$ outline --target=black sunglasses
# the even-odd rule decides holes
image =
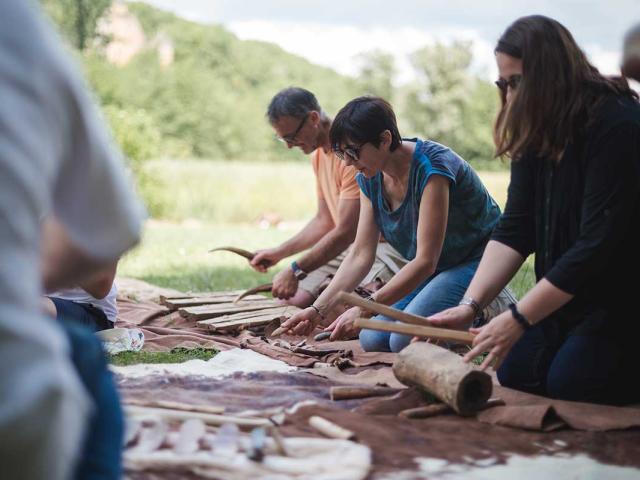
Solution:
[[[291,134],[280,137],[276,135],[275,138],[280,141],[286,143],[291,144],[295,143],[296,139],[297,136],[303,127],[309,115],[307,114],[302,120],[295,131]]]
[[[506,80],[500,77],[495,83],[501,92],[506,93],[508,88],[510,88],[515,91],[518,87],[522,79],[522,75],[517,74],[511,76]]]
[[[343,149],[340,148],[339,144],[335,144],[332,149],[335,154],[340,160],[344,160],[345,155],[356,161],[359,159],[359,155],[362,148],[367,142],[365,142],[357,146],[347,146]]]

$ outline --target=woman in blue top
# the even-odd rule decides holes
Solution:
[[[331,143],[336,154],[359,171],[357,178],[361,191],[361,208],[356,239],[347,256],[331,283],[311,306],[295,315],[283,324],[284,328],[297,334],[307,334],[322,320],[329,324],[333,298],[339,291],[352,291],[367,273],[373,262],[380,235],[409,261],[390,281],[372,296],[373,300],[412,313],[426,316],[459,303],[473,275],[500,214],[499,208],[469,164],[447,147],[431,141],[418,139],[402,140],[391,105],[381,98],[359,97],[348,103],[336,116],[330,131]],[[411,336],[366,330],[360,332],[361,344],[366,351],[399,351],[410,342]],[[355,306],[345,312],[329,325],[334,340],[358,334],[353,320],[367,314]]]

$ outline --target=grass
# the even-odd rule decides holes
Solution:
[[[245,259],[227,252],[207,253],[211,248],[226,245],[233,245],[252,250],[274,246],[288,238],[296,232],[296,225],[281,229],[262,229],[254,225],[218,224],[214,225],[193,221],[178,223],[152,221],[147,222],[141,245],[125,256],[119,264],[118,275],[137,278],[160,286],[195,292],[246,288],[270,281],[272,275],[259,273],[251,269]],[[282,262],[274,271],[279,271],[287,262]]]
[[[148,352],[144,351],[134,352],[129,351],[121,352],[117,354],[109,356],[109,360],[113,365],[120,366],[124,366],[143,363],[151,364],[168,363],[182,363],[191,360],[197,359],[206,361],[212,358],[219,352],[215,349],[199,348],[189,349],[178,347],[166,352]]]
[[[307,219],[312,215],[316,207],[315,181],[310,161],[276,163],[203,161],[193,160],[159,160],[144,163],[144,182],[141,186],[141,192],[155,216],[174,221],[196,219],[210,223],[251,223],[263,216],[277,216],[288,221]]]

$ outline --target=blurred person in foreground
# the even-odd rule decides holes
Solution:
[[[468,361],[488,351],[481,368],[494,364],[501,385],[532,393],[567,400],[615,404],[640,402],[640,385],[636,372],[636,351],[640,326],[637,304],[637,284],[632,277],[640,268],[640,103],[623,78],[605,78],[589,61],[568,30],[558,22],[543,16],[520,17],[501,36],[495,49],[502,106],[495,125],[496,153],[511,158],[511,176],[506,207],[466,294],[482,307],[512,278],[529,255],[535,254],[536,285],[520,300],[483,327],[470,330],[475,336],[472,350],[464,357]],[[433,325],[452,328],[466,324],[474,313],[468,306],[459,306],[429,317]]]
[[[41,294],[84,282],[107,267],[139,240],[143,211],[133,195],[122,166],[82,80],[55,34],[30,1],[6,0],[0,5],[0,230],[0,430],[0,477],[10,479],[117,479],[121,474],[122,414],[115,388],[100,343],[91,331],[77,325],[56,322],[41,311]]]

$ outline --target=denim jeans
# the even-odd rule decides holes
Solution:
[[[610,404],[623,404],[640,402],[640,383],[637,379],[635,346],[613,338],[604,333],[568,335],[565,339],[559,338],[551,319],[539,323],[525,332],[508,354],[497,372],[498,379],[501,385],[539,395],[565,400]]]
[[[86,435],[75,474],[76,480],[115,480],[121,478],[122,473],[121,458],[124,430],[123,416],[117,391],[111,373],[108,369],[105,355],[99,339],[86,327],[70,321],[59,321],[66,334],[70,344],[72,361],[83,384],[93,403],[94,410],[87,426]]]
[[[392,305],[394,308],[417,315],[428,316],[457,305],[460,301],[467,289],[469,284],[477,269],[480,260],[474,260],[438,273],[429,278],[409,295]],[[363,329],[359,337],[362,348],[366,351],[373,351],[398,352],[409,344],[412,337],[407,335]],[[394,320],[382,315],[378,315],[373,319],[385,321],[394,322]]]

